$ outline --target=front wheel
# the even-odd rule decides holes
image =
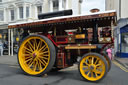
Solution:
[[[53,44],[47,37],[38,35],[33,35],[26,37],[21,44],[18,52],[18,61],[20,66],[23,71],[24,72],[30,75],[36,76],[40,76],[46,73],[51,70],[55,62],[56,55],[56,51],[54,46]]]
[[[96,81],[99,81],[103,79],[106,75],[108,70],[107,63],[105,59],[102,55],[95,53],[90,53],[86,54],[82,57],[80,61],[79,66],[78,68],[80,73],[83,78],[89,81],[94,81],[92,82]]]

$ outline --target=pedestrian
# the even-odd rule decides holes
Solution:
[[[112,60],[114,60],[115,54],[114,46],[111,47],[112,53]]]
[[[1,40],[0,41],[0,55],[3,56],[3,44]]]
[[[106,51],[108,53],[108,57],[112,60],[112,50],[110,46]]]

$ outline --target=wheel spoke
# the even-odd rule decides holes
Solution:
[[[27,60],[33,57],[25,57],[25,60]]]
[[[90,70],[87,74],[88,77],[90,73]]]
[[[34,50],[36,50],[36,42],[34,38],[33,43]]]
[[[43,47],[38,50],[40,51],[46,46],[44,45]]]
[[[45,51],[43,52],[39,53],[41,54],[50,53],[48,52],[50,51]]]
[[[29,47],[32,51],[33,46],[30,41],[28,41]]]
[[[33,64],[35,60],[36,59],[32,59],[28,64],[28,65],[30,68]]]
[[[88,63],[91,64],[91,59],[88,58]]]
[[[88,61],[87,59],[84,63],[87,65],[90,65],[86,62]]]
[[[40,43],[38,50],[41,48],[42,48],[43,44],[43,42],[41,40]]]
[[[97,73],[95,72],[94,72],[96,77],[98,77]]]
[[[35,63],[33,69],[33,71],[36,71],[38,62],[37,61],[35,58]]]
[[[101,66],[101,64],[97,64],[96,67]]]
[[[38,58],[39,62],[44,66],[46,66],[45,63],[40,60],[40,58]]]
[[[40,62],[39,63],[39,69],[42,70],[42,66]]]
[[[91,60],[92,63],[91,64],[95,63],[94,62],[94,57],[92,57],[92,62]]]
[[[39,49],[41,42],[40,40],[37,46],[37,50],[39,50]]]
[[[34,64],[34,60],[31,60],[33,61],[29,63],[28,66],[30,67]]]
[[[47,48],[46,46],[42,51],[41,49],[42,52],[46,50]]]
[[[34,52],[32,50],[26,47],[23,48],[29,51],[30,52]]]
[[[23,53],[24,56],[30,56],[32,54],[25,54]]]
[[[101,70],[103,68],[100,66],[95,69],[97,69]]]
[[[34,39],[35,43],[35,50],[37,50],[37,41],[38,40]]]
[[[98,59],[97,58],[94,64],[98,64],[96,63],[100,60]]]
[[[31,55],[33,53],[26,50],[25,52]]]
[[[43,69],[42,68],[41,64],[37,58],[38,65],[37,63],[38,69],[39,71]]]
[[[47,58],[43,56],[44,57],[39,57],[44,59],[47,60],[49,59]]]
[[[96,69],[95,73],[100,74],[101,74],[101,71],[97,71]]]
[[[45,56],[50,56],[48,55],[42,55]]]
[[[27,60],[23,63],[27,63],[27,62],[32,60],[32,58],[31,58]]]
[[[40,58],[44,63],[46,66],[47,62],[42,58]]]
[[[89,69],[85,69],[84,72],[90,71],[89,70]]]
[[[84,66],[83,64],[83,68],[88,68],[88,66]]]
[[[93,72],[91,72],[91,77],[93,77]]]

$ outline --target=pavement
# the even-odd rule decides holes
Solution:
[[[0,56],[0,64],[15,65],[18,65],[17,59],[17,55],[12,56],[4,55],[5,56]]]
[[[117,62],[123,66],[127,69],[128,69],[128,58],[122,58],[116,57],[115,60]]]

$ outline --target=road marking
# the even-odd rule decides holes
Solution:
[[[113,63],[121,69],[126,72],[128,72],[128,69],[127,69],[123,66],[117,62],[116,61],[112,61]]]
[[[9,66],[10,67],[15,68],[19,68],[19,66],[13,65]]]

